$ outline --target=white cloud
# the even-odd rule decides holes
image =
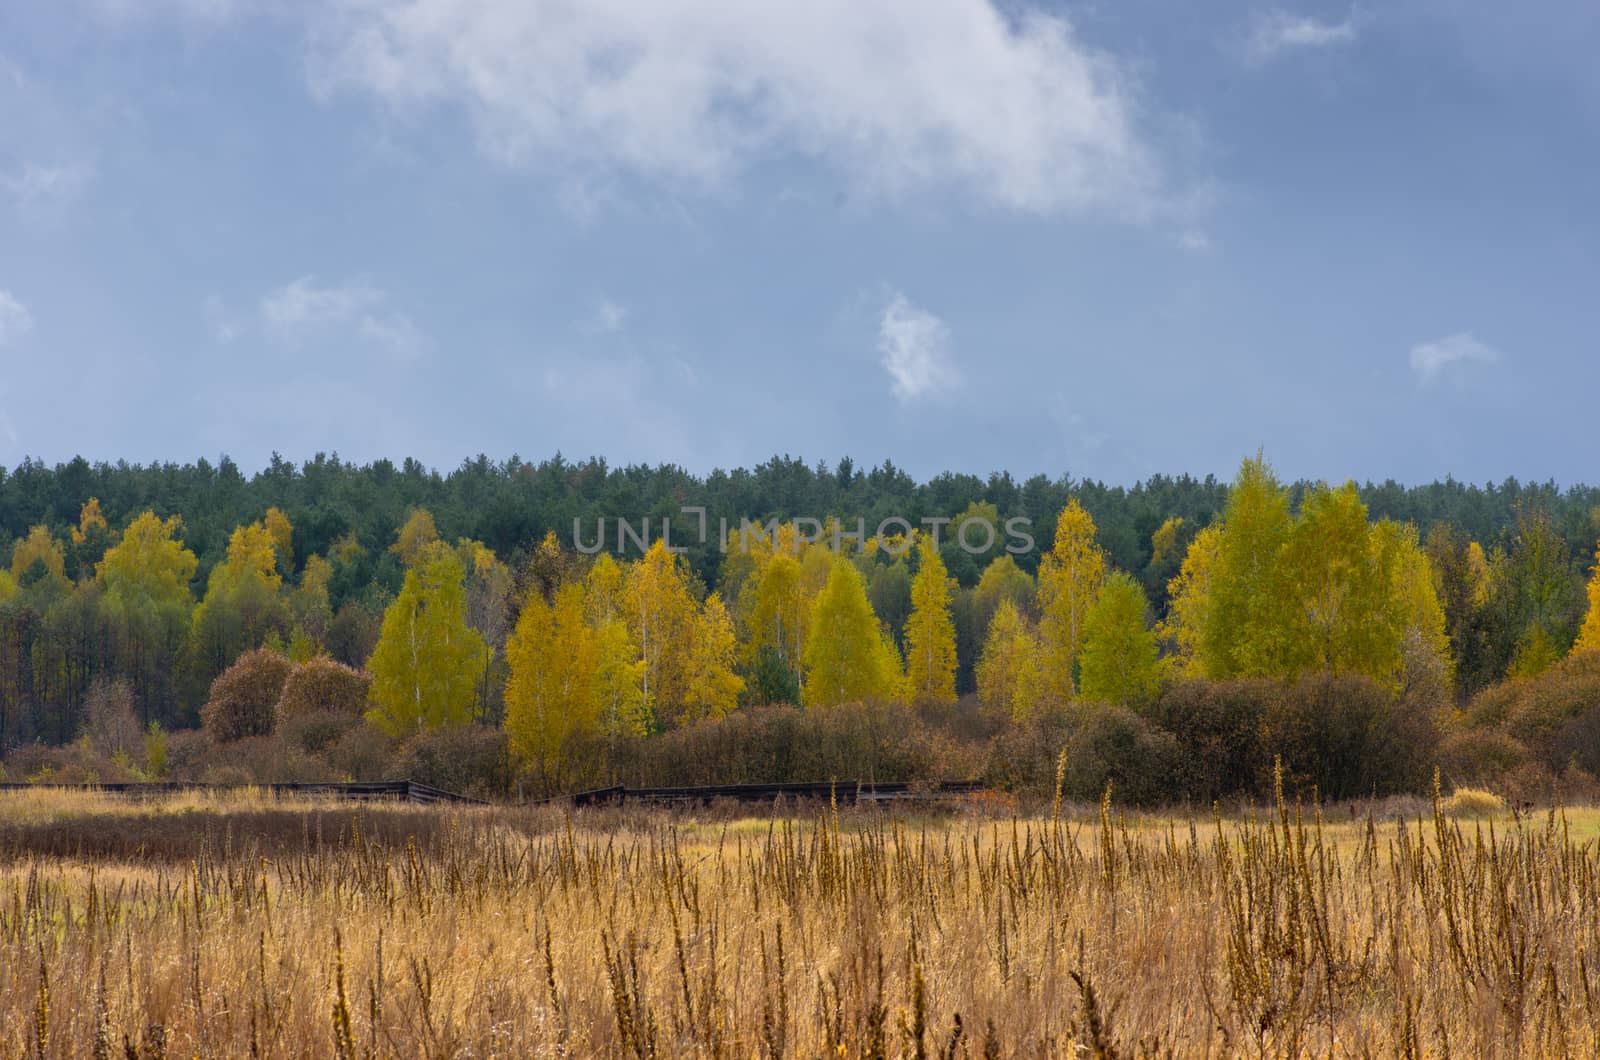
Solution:
[[[1350,43],[1356,38],[1357,28],[1354,14],[1341,22],[1324,22],[1313,17],[1297,15],[1278,9],[1260,13],[1254,22],[1247,45],[1248,55],[1258,61],[1265,61],[1287,51],[1299,49],[1318,48]]]
[[[596,305],[588,330],[597,333],[613,333],[622,330],[630,311],[626,305],[608,298],[602,298]]]
[[[319,286],[314,276],[305,275],[261,297],[259,310],[265,328],[282,338],[296,340],[315,332],[337,327],[353,326],[359,336],[382,345],[403,356],[414,357],[426,347],[427,339],[406,314],[388,310],[388,293],[381,289],[359,280],[336,286]],[[230,339],[237,329],[225,324]]]
[[[945,322],[935,315],[912,304],[898,292],[885,307],[880,318],[878,344],[882,364],[890,377],[892,394],[902,402],[911,401],[947,388],[959,380],[959,374],[950,356],[950,331]]]
[[[1184,249],[1194,252],[1204,252],[1213,249],[1213,242],[1207,233],[1201,230],[1191,229],[1181,233],[1178,238],[1179,245]]]
[[[6,289],[0,289],[0,345],[4,345],[8,342],[32,330],[33,318],[27,307]]]
[[[364,315],[359,323],[358,332],[361,336],[385,346],[395,353],[408,358],[414,358],[422,352],[427,343],[427,338],[405,314],[393,314],[385,317]]]
[[[0,186],[23,208],[54,201],[62,201],[74,197],[88,181],[91,173],[87,166],[72,164],[57,166],[47,166],[27,161],[18,171],[0,174]]]
[[[1005,14],[993,0],[818,0],[784,4],[695,0],[342,0],[312,21],[309,69],[315,91],[367,93],[399,111],[444,103],[470,114],[484,150],[508,164],[548,169],[564,179],[600,184],[615,176],[634,176],[702,189],[716,188],[761,159],[798,154],[821,159],[867,190],[886,194],[923,186],[961,187],[988,203],[1030,212],[1108,211],[1121,216],[1144,216],[1161,205],[1160,168],[1144,133],[1129,75],[1121,62],[1078,41],[1068,21],[1032,8]]]
[[[1463,332],[1415,345],[1410,349],[1410,365],[1421,386],[1431,385],[1445,373],[1471,363],[1494,363],[1500,361],[1500,352],[1478,340],[1472,334]]]
[[[303,331],[330,324],[349,321],[363,310],[382,301],[385,295],[382,291],[360,281],[340,286],[318,286],[314,276],[305,275],[265,295],[259,304],[263,320],[269,328],[285,334]]]

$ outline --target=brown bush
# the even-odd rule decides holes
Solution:
[[[244,653],[212,682],[208,701],[201,711],[203,728],[215,743],[225,743],[253,736],[262,736],[272,733],[275,724],[277,704],[291,668],[290,660],[266,647]]]
[[[294,666],[283,685],[277,708],[279,720],[316,712],[339,713],[359,717],[367,706],[367,692],[372,680],[371,673],[353,668],[326,657],[318,657]]]
[[[1117,802],[1147,805],[1173,801],[1178,794],[1173,781],[1182,753],[1176,737],[1128,708],[1109,704],[1083,704],[1076,706],[1077,727],[1067,742],[1062,792],[1069,800],[1092,801],[1101,797],[1109,785]]]
[[[453,792],[485,797],[505,794],[511,789],[512,777],[507,737],[502,730],[471,724],[428,730],[408,740],[399,762],[403,777]]]
[[[1507,681],[1478,695],[1467,708],[1465,722],[1470,729],[1496,731],[1524,746],[1548,773],[1557,777],[1573,766],[1588,774],[1600,774],[1600,652],[1583,652],[1562,660],[1537,677]]]
[[[392,738],[366,723],[351,727],[323,756],[335,775],[357,781],[372,781],[404,778],[404,768],[396,762],[398,745]]]
[[[718,720],[697,721],[644,740],[611,741],[599,736],[578,737],[566,757],[575,768],[557,782],[569,786],[597,786],[616,782],[636,786],[690,786],[747,783],[814,782],[832,780],[904,781],[971,778],[982,774],[996,723],[983,717],[974,698],[954,705],[918,707],[886,703],[854,703],[813,710],[785,705],[746,707]]]
[[[96,753],[109,761],[120,753],[132,761],[142,761],[144,754],[144,734],[137,718],[132,690],[125,681],[97,678],[91,685],[84,703],[84,733]]]
[[[1437,756],[1441,777],[1446,786],[1470,786],[1497,789],[1502,778],[1522,767],[1530,761],[1529,751],[1521,743],[1503,732],[1481,729],[1463,728],[1447,733],[1440,743]]]
[[[344,712],[329,710],[320,710],[312,712],[294,713],[279,718],[276,735],[283,745],[314,756],[323,756],[340,742],[349,731],[364,724],[361,718]]]
[[[1321,798],[1331,800],[1424,790],[1430,781],[1438,744],[1436,719],[1430,710],[1412,704],[1370,678],[1354,674],[1312,674],[1284,687],[1282,695],[1269,700],[1262,722],[1262,748],[1269,755],[1281,758],[1290,791],[1307,796],[1314,790]],[[1268,794],[1270,784],[1258,784],[1258,794]]]
[[[1284,685],[1277,680],[1243,679],[1225,682],[1187,681],[1171,684],[1148,710],[1153,720],[1174,735],[1183,752],[1173,777],[1174,793],[1204,804],[1232,796],[1263,792],[1263,782],[1270,784],[1271,757],[1262,744],[1262,720],[1275,710],[1271,705],[1284,695]]]

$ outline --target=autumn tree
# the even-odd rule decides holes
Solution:
[[[478,714],[484,718],[498,719],[502,708],[502,694],[506,677],[505,646],[512,627],[514,578],[509,568],[483,543],[475,540],[463,539],[457,542],[457,552],[465,572],[465,611],[468,624],[481,635],[494,655],[480,678]]]
[[[1086,617],[1097,599],[1106,574],[1106,556],[1097,543],[1094,520],[1075,498],[1059,514],[1051,551],[1041,559],[1038,588],[1041,612],[1040,635],[1044,692],[1059,701],[1069,701],[1074,695],[1074,666],[1082,647]]]
[[[807,707],[821,707],[862,700],[892,698],[899,690],[901,676],[898,658],[872,611],[861,572],[847,558],[836,557],[826,585],[813,604],[810,620],[811,633],[805,645],[805,680],[801,695]]]
[[[332,565],[320,555],[314,554],[307,558],[299,583],[290,594],[290,605],[293,621],[290,656],[297,661],[304,661],[326,651],[329,632],[333,621],[329,585],[333,570]]]
[[[1147,600],[1140,585],[1129,575],[1117,571],[1107,578],[1098,599],[1085,618],[1084,642],[1080,662],[1081,695],[1086,699],[1127,706],[1146,703],[1155,696],[1158,683],[1157,639],[1146,623]]]
[[[956,647],[955,630],[950,611],[951,585],[944,562],[930,540],[924,539],[919,548],[920,565],[912,587],[912,610],[905,627],[907,689],[912,699],[919,702],[953,702],[955,698]]]
[[[277,547],[271,532],[259,521],[233,530],[224,561],[211,570],[206,594],[193,616],[193,650],[198,673],[203,677],[220,672],[243,652],[266,644],[270,638],[283,639],[289,632],[289,608],[280,594],[282,579],[278,570]]]
[[[367,668],[373,675],[367,719],[395,737],[471,721],[477,703],[478,679],[490,655],[480,635],[466,624],[462,567],[454,551],[437,542],[422,552],[406,573],[400,593],[384,614],[379,640]]]
[[[93,575],[95,569],[107,550],[116,544],[117,536],[110,528],[102,511],[98,498],[91,497],[81,508],[78,525],[72,529],[69,549],[70,559],[68,574],[75,580]]]
[[[602,732],[612,743],[624,736],[646,736],[653,722],[643,692],[644,664],[626,624],[620,617],[606,620],[594,627],[594,689],[598,723]]]
[[[1586,590],[1587,602],[1587,612],[1573,649],[1574,653],[1600,650],[1600,548],[1597,548],[1596,559]]]
[[[117,544],[107,550],[94,572],[103,591],[102,605],[113,633],[118,670],[130,681],[142,718],[147,725],[154,715],[168,714],[173,704],[173,673],[187,640],[194,603],[189,584],[197,568],[197,557],[180,541],[181,520],[175,516],[162,520],[147,510],[130,521]]]
[[[595,639],[584,618],[584,589],[580,583],[569,583],[558,588],[553,606],[536,593],[526,602],[507,646],[509,674],[505,692],[507,731],[512,752],[550,785],[558,782],[563,748],[572,733],[593,727],[598,722]]]
[[[1002,711],[1016,721],[1024,721],[1037,701],[1040,683],[1040,651],[1037,638],[1018,608],[1010,599],[1002,599],[989,623],[976,671],[978,694],[983,703]]]
[[[644,665],[641,675],[643,697],[648,708],[659,717],[682,706],[689,681],[689,649],[692,642],[692,626],[696,608],[688,586],[687,572],[680,558],[658,540],[629,570],[625,594],[625,616]]]
[[[43,577],[48,577],[64,585],[66,581],[65,572],[65,553],[62,545],[43,524],[31,527],[27,536],[16,543],[13,550],[11,568],[12,577],[19,585]]]
[[[737,706],[739,696],[744,687],[744,680],[736,672],[737,640],[733,622],[719,594],[711,592],[694,618],[689,664],[688,683],[679,722],[722,718]]]
[[[1372,523],[1353,483],[1335,490],[1321,484],[1308,490],[1298,515],[1290,516],[1287,494],[1260,457],[1244,462],[1220,522],[1196,536],[1178,576],[1171,584],[1171,602],[1163,633],[1182,655],[1173,668],[1181,675],[1219,680],[1240,677],[1292,677],[1309,671],[1361,673],[1394,687],[1405,685],[1426,670],[1441,679],[1450,674],[1449,645],[1432,569],[1412,527],[1388,521]]]
[[[293,528],[287,516],[278,507],[268,507],[262,522],[264,528],[272,542],[278,573],[285,578],[291,576],[294,570]]]
[[[409,567],[419,564],[427,557],[431,546],[440,541],[434,518],[427,509],[417,508],[412,510],[396,536],[396,542],[390,547],[390,551],[398,555],[403,563]]]
[[[1163,663],[1174,676],[1189,679],[1206,678],[1205,639],[1211,600],[1210,587],[1220,548],[1220,526],[1213,525],[1205,528],[1193,538],[1178,572],[1168,584],[1169,607],[1167,617],[1157,629],[1158,638],[1169,644],[1169,653]]]
[[[1217,550],[1207,584],[1207,600],[1199,647],[1202,671],[1214,680],[1245,676],[1281,675],[1287,672],[1287,640],[1290,623],[1285,612],[1288,593],[1280,557],[1293,529],[1287,493],[1262,455],[1244,460],[1229,493],[1216,544]]]
[[[988,625],[1003,603],[1009,601],[1022,614],[1029,614],[1035,606],[1035,587],[1033,578],[1020,568],[1011,554],[1005,553],[996,558],[985,567],[974,590],[974,601],[980,633],[986,632]]]
[[[803,670],[802,655],[810,605],[801,583],[801,564],[795,557],[782,553],[771,556],[751,577],[754,583],[742,593],[741,599],[746,604],[744,654],[747,663],[753,663],[764,652],[771,652],[779,662],[798,678]]]

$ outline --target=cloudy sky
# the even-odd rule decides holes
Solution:
[[[899,463],[917,474],[1004,469],[1131,481],[1155,472],[1226,473],[1260,446],[1287,476],[1600,480],[1600,63],[1600,10],[1589,0],[1518,6],[1401,0],[1368,6],[1126,0],[1101,5],[959,0],[60,0],[0,5],[0,458],[186,460],[225,453],[254,468],[271,454],[414,457],[444,469],[477,452],[680,463],[698,471],[757,462],[774,453]]]

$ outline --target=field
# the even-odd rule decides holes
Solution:
[[[779,817],[600,810],[347,806],[242,796],[190,796],[145,803],[43,790],[0,795],[0,1056],[1236,1056],[1593,1056],[1600,1052],[1600,988],[1592,966],[1600,945],[1599,812],[1586,809],[1460,818],[1425,800],[1318,811],[1291,804],[1228,817],[1125,817],[1115,806],[1050,808],[1025,819],[978,809],[909,818],[815,806]]]

